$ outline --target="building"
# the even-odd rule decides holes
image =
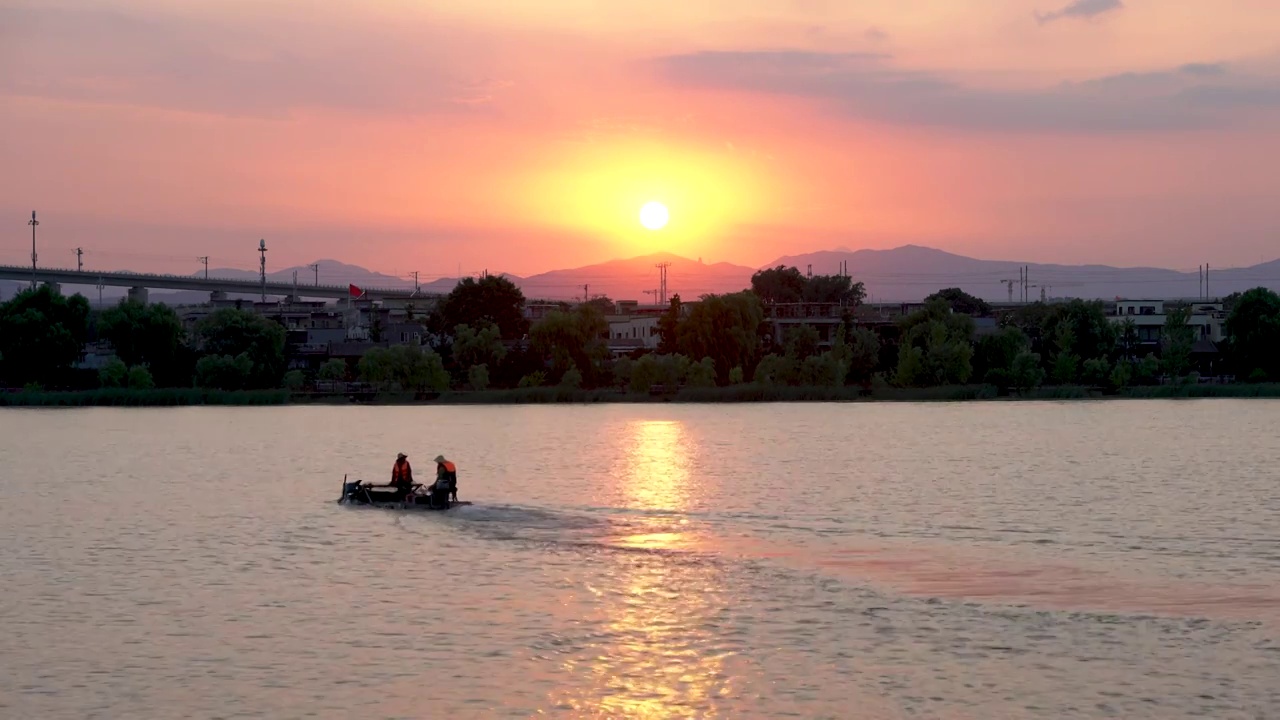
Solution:
[[[1121,325],[1132,322],[1136,331],[1139,344],[1154,347],[1159,345],[1169,310],[1175,305],[1181,305],[1183,301],[1173,301],[1149,299],[1117,299],[1110,320]],[[1187,323],[1194,328],[1196,342],[1206,341],[1215,345],[1226,339],[1225,325],[1227,316],[1220,301],[1187,301],[1191,314]]]

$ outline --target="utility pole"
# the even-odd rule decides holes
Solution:
[[[265,264],[265,253],[267,252],[267,248],[265,244],[265,239],[261,239],[259,248],[260,256],[261,301],[265,304],[266,287]]]
[[[666,305],[667,300],[667,278],[669,262],[664,262],[655,265],[660,271],[660,304]]]
[[[419,285],[419,271],[416,270],[409,273],[413,278],[415,284],[414,295],[418,294],[420,286]]]
[[[589,293],[589,284],[583,284],[584,291],[583,302],[585,303],[589,301],[590,298]]]
[[[81,272],[83,268],[82,267],[82,260],[83,250],[79,247],[74,251],[77,256],[77,272]]]
[[[101,307],[103,304],[103,291],[104,285],[101,278],[98,278],[97,284],[96,286],[99,291],[99,306]]]
[[[1209,265],[1210,264],[1206,263],[1204,273],[1204,288],[1206,299],[1210,297],[1209,286]]]
[[[297,301],[298,293],[298,271],[294,269],[293,274],[293,297],[295,303]]]
[[[307,266],[314,271],[315,275],[315,285],[317,286],[319,285],[318,278],[318,271],[319,267],[318,262]]]
[[[1005,280],[998,281],[1006,285],[1008,293],[1008,302],[1013,303],[1013,288],[1015,281],[1011,279],[1005,279]]]
[[[208,277],[208,270],[209,256],[203,256],[196,259],[204,264],[204,277],[207,281]]]
[[[36,279],[37,263],[36,240],[36,229],[39,224],[36,216],[36,212],[34,209],[31,214],[31,219],[28,224],[32,227],[32,252],[31,256],[32,264],[32,276],[31,287],[34,291],[37,283]]]

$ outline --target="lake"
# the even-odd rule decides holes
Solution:
[[[0,718],[949,718],[1280,718],[1280,400],[855,404],[21,409],[0,411]],[[408,453],[418,479],[431,479],[439,452],[459,465],[459,497],[476,505],[414,515],[335,505],[344,474],[384,483],[399,451]]]

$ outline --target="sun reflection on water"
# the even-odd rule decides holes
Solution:
[[[602,569],[609,581],[607,591],[596,594],[604,630],[589,650],[564,663],[563,670],[579,679],[575,686],[552,694],[553,705],[577,718],[594,717],[652,719],[720,716],[715,698],[734,696],[736,687],[725,665],[735,654],[724,638],[721,615],[726,605],[717,567],[685,554],[699,545],[682,515],[700,494],[690,475],[697,451],[681,422],[644,421],[627,425],[625,452],[619,453],[618,487],[612,489],[621,505],[628,511],[651,512],[633,532],[608,543],[615,547],[654,551],[609,555],[610,566]]]

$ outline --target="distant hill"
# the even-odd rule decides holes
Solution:
[[[1031,299],[1039,299],[1042,286],[1048,298],[1112,299],[1116,297],[1137,298],[1194,298],[1200,295],[1198,273],[1148,267],[1116,267],[1101,265],[1066,265],[980,260],[925,247],[909,245],[887,250],[826,251],[783,257],[766,266],[789,265],[805,271],[811,266],[815,274],[837,273],[843,260],[854,279],[866,283],[869,299],[893,302],[918,300],[943,287],[958,287],[971,294],[992,301],[1006,301],[1009,297],[1005,279],[1014,281],[1014,300],[1020,299],[1019,268],[1027,265]],[[1215,297],[1260,286],[1280,291],[1280,259],[1246,268],[1209,269],[1209,293]]]
[[[1100,299],[1120,297],[1187,298],[1199,296],[1198,273],[1146,267],[1123,268],[1100,265],[1077,266],[974,259],[931,248],[910,245],[887,250],[834,250],[782,257],[764,267],[785,265],[820,274],[834,274],[845,262],[852,277],[866,284],[869,301],[914,302],[943,287],[956,287],[988,300],[1001,301],[1010,297],[1004,280],[1015,281],[1014,299],[1020,298],[1019,267],[1029,266],[1030,297],[1038,300],[1043,286],[1046,297]],[[709,263],[663,253],[568,269],[556,270],[526,277],[507,275],[531,299],[563,300],[602,295],[615,299],[653,302],[659,286],[659,264],[667,262],[667,294],[692,299],[704,294],[733,292],[747,288],[756,269],[729,263]],[[1215,297],[1260,286],[1280,291],[1280,259],[1246,268],[1210,269],[1210,291]],[[355,265],[327,259],[318,261],[321,284],[411,288],[412,280],[374,272]],[[298,274],[299,294],[306,298],[306,285],[316,282],[314,271],[306,265],[267,273],[270,280],[291,283],[295,269]],[[202,303],[209,297],[203,292],[152,291],[151,299],[172,304]],[[419,285],[424,293],[447,293],[457,284],[457,278],[442,278]],[[256,279],[254,270],[223,268],[209,270],[210,277]],[[0,281],[0,297],[7,298],[27,285],[18,281]],[[97,288],[65,286],[64,293],[80,292],[96,303]],[[124,288],[106,288],[103,293],[104,302],[114,302],[124,295]]]

